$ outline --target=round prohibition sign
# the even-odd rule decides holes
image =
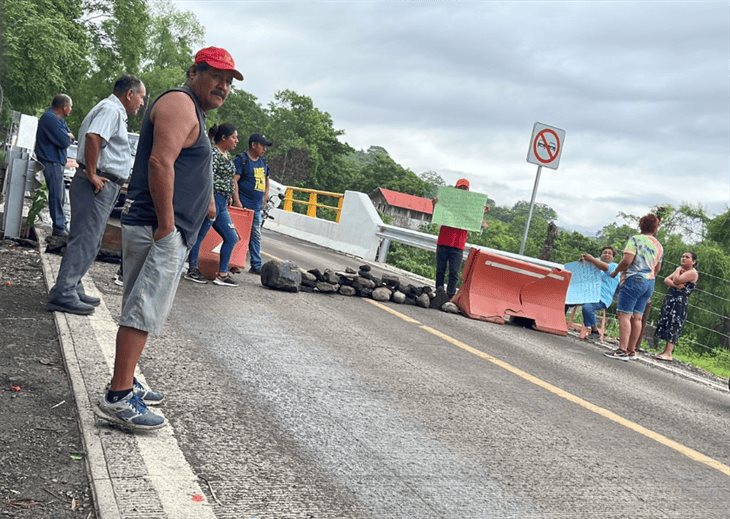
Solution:
[[[536,136],[533,142],[533,153],[538,161],[543,164],[548,164],[554,161],[560,154],[560,140],[556,132],[551,129],[547,128],[540,131]],[[546,134],[550,134],[554,139],[556,144],[554,145],[549,143],[546,137]],[[547,159],[540,155],[547,155]]]

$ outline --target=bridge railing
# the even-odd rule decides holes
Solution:
[[[430,251],[436,251],[437,236],[384,223],[367,195],[362,193],[347,191],[344,195],[308,189],[287,187],[282,208],[274,210],[275,219],[267,223],[267,227],[279,232],[342,252],[369,260],[375,259],[379,262],[385,263],[391,242],[396,242]],[[466,259],[471,248],[478,248],[482,250],[549,268],[564,268],[560,264],[476,245],[468,244],[463,254]],[[337,221],[309,217],[316,216],[316,210],[323,207],[337,211]],[[337,207],[320,204],[315,196],[335,196],[339,199]],[[293,207],[295,203],[308,203],[306,215],[294,212]],[[294,198],[295,191],[309,193],[309,201],[299,200]]]
[[[306,206],[306,215],[314,218],[318,218],[318,209],[329,210],[335,212],[335,222],[339,223],[341,216],[344,199],[344,194],[296,187],[287,186],[286,188],[282,210],[288,212],[294,212],[294,204]],[[337,206],[320,203],[321,197],[327,197],[337,199]],[[295,194],[299,193],[308,195],[306,200],[295,198]]]
[[[377,257],[377,262],[385,262],[387,258],[390,245],[393,241],[406,245],[434,252],[436,251],[437,243],[437,236],[430,234],[386,224],[379,224],[376,234],[382,240]],[[475,248],[492,253],[549,268],[563,268],[565,267],[561,264],[504,251],[494,249],[480,245],[475,245],[467,243],[463,254],[465,260],[468,255],[471,248]]]

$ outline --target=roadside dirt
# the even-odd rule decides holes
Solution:
[[[75,402],[65,370],[52,314],[43,310],[47,293],[38,250],[21,246],[9,240],[0,240],[0,518],[49,518],[58,519],[95,517],[85,465],[85,455],[80,436]]]

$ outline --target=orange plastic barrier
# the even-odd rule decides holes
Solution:
[[[452,301],[469,317],[497,323],[504,324],[506,315],[533,319],[537,330],[560,335],[568,335],[564,309],[565,299],[571,274],[568,270],[552,269],[472,248],[464,268],[462,287]]]
[[[228,210],[232,221],[240,240],[234,246],[229,265],[231,267],[245,268],[248,247],[253,219],[253,211],[230,206],[229,205]],[[201,273],[208,279],[214,279],[219,267],[219,251],[224,239],[211,227],[200,247],[198,266]]]

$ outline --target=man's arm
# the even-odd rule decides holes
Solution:
[[[85,147],[84,151],[85,169],[88,180],[93,186],[95,194],[96,193],[100,192],[103,188],[108,179],[101,177],[97,175],[97,164],[101,149],[103,140],[98,134],[92,133],[87,133],[85,137]]]
[[[595,266],[600,270],[607,272],[608,270],[608,264],[596,258],[588,253],[582,253],[581,256],[581,260],[587,261],[591,263]]]
[[[72,143],[72,135],[67,126],[64,120],[47,113],[46,115],[42,117],[40,123],[43,131],[50,141],[59,148],[67,148]]]
[[[269,180],[269,176],[267,175],[265,179],[265,185],[264,200],[264,204],[265,206],[267,202],[268,204],[269,193],[269,189],[270,185]]]
[[[62,127],[64,132],[65,131],[67,136],[69,137],[69,145],[73,142],[74,138],[74,134],[71,132],[66,121],[62,120],[63,124]]]
[[[154,126],[153,143],[148,165],[149,187],[157,217],[158,225],[154,237],[155,242],[173,232],[175,225],[173,202],[175,170],[174,164],[182,149],[190,146],[197,140],[200,130],[194,104],[191,98],[183,92],[172,92],[165,95],[156,102],[151,115]]]

